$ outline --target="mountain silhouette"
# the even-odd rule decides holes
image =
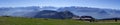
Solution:
[[[50,10],[42,10],[44,11],[40,11],[37,15],[36,13],[35,18],[52,18],[61,19],[72,18],[74,15],[75,17],[75,15],[68,11],[59,12]]]
[[[72,14],[77,15],[77,16],[92,16],[93,18],[96,18],[96,19],[104,19],[104,18],[115,18],[115,17],[118,17],[118,18],[120,17],[120,10],[114,10],[114,9],[101,9],[101,8],[91,8],[91,7],[78,7],[78,6],[71,6],[71,7],[59,7],[59,8],[58,7],[51,7],[50,5],[49,7],[30,6],[30,7],[2,7],[0,8],[0,16],[5,16],[6,14],[7,16],[15,16],[15,17],[36,17],[37,18],[37,17],[40,18],[43,17],[43,18],[50,18],[50,17],[53,17],[53,18],[65,18],[66,17],[66,18],[70,18],[70,17],[66,17],[67,16],[67,13],[69,15],[70,14],[70,16],[72,16]],[[48,14],[48,16],[45,15]],[[69,12],[67,12],[68,10]],[[47,17],[50,16],[50,17]],[[63,13],[61,14],[61,13]],[[71,14],[71,13],[73,13]],[[47,11],[46,10],[47,10]],[[42,16],[43,15],[43,16]],[[63,16],[64,16],[64,17]]]

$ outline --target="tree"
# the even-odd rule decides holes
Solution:
[[[12,17],[10,16],[1,16],[4,17]]]
[[[114,18],[115,22],[119,21],[118,20],[118,18]]]

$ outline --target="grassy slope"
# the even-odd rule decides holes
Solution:
[[[0,17],[0,25],[120,25],[120,23],[95,23],[85,22],[72,20],[66,19],[67,20],[54,19],[50,19],[46,20],[37,18],[23,18],[11,17]]]

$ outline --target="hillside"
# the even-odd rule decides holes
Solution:
[[[42,11],[41,11],[34,16],[36,18],[49,18],[62,19],[68,19],[69,18],[70,19],[75,16],[74,14],[69,11],[64,11],[60,12],[49,10],[44,10]]]
[[[59,7],[61,8],[56,7],[48,6],[50,7],[45,7],[33,6],[29,6],[27,7],[17,7],[11,8],[13,7],[8,7],[0,8],[0,16],[5,16],[5,15],[9,16],[13,16],[24,17],[33,17],[37,15],[35,14],[41,15],[37,13],[40,13],[41,11],[48,10],[53,11],[60,12],[67,11],[65,10],[69,11],[75,15],[80,16],[85,16],[83,15],[91,16],[97,19],[111,18],[115,18],[116,17],[120,18],[120,12],[119,14],[120,10],[108,9],[95,8],[87,7],[80,7],[76,6],[66,7]],[[53,13],[54,13],[55,12],[53,12]],[[54,15],[53,14],[53,16],[54,16]],[[56,17],[57,17],[57,16],[56,15]]]
[[[63,20],[59,19],[50,19],[46,20],[42,18],[25,18],[13,17],[0,17],[0,25],[120,25],[118,22],[114,23],[103,23],[91,22],[92,23],[89,22],[79,21],[67,19]]]

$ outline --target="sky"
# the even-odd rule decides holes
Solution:
[[[33,6],[50,6],[59,7],[63,7],[74,6],[87,7],[92,7],[99,8],[103,8],[116,9],[120,9],[120,0],[0,0],[0,7],[20,7]]]

